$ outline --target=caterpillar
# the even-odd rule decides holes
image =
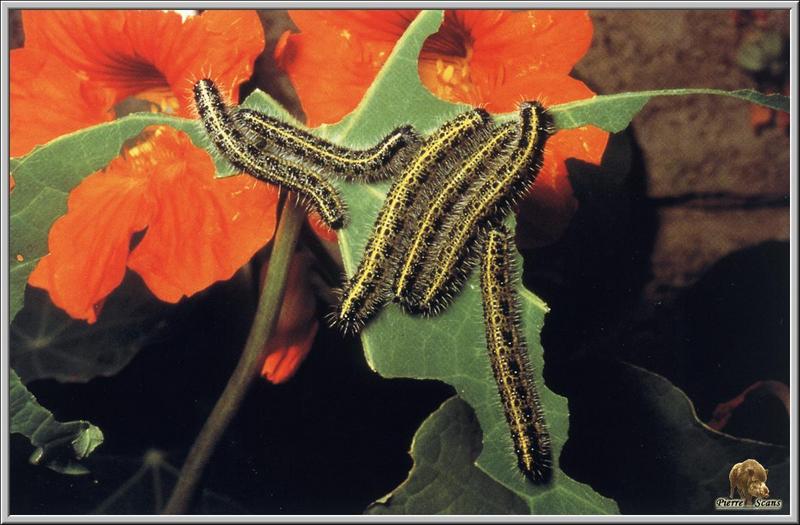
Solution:
[[[423,263],[435,237],[454,205],[474,180],[481,176],[484,171],[495,169],[494,164],[503,154],[514,139],[516,127],[513,123],[508,123],[494,129],[489,139],[476,150],[444,183],[442,187],[433,187],[421,216],[410,233],[412,236],[393,283],[393,293],[396,300],[410,313],[417,313],[417,293],[414,287]]]
[[[349,181],[358,182],[372,182],[396,176],[398,172],[407,161],[410,152],[418,141],[417,135],[412,126],[402,126],[395,129],[374,146],[363,150],[353,150],[334,144],[306,131],[254,110],[241,108],[235,111],[233,115],[235,122],[250,141],[262,150],[271,147],[280,152],[291,155],[307,163],[334,173]]]
[[[297,193],[300,197],[308,202],[330,228],[337,229],[343,227],[346,221],[346,210],[344,202],[336,188],[319,174],[301,165],[258,150],[244,138],[233,122],[230,112],[217,88],[210,79],[202,79],[194,84],[193,91],[196,107],[207,133],[217,150],[236,168],[258,179],[280,186]]]
[[[460,114],[437,129],[416,151],[413,157],[390,188],[375,222],[372,234],[367,242],[357,270],[342,290],[339,305],[331,320],[346,332],[358,332],[370,316],[389,299],[390,280],[394,275],[396,262],[406,242],[402,234],[413,222],[413,217],[418,206],[415,200],[430,179],[435,179],[446,157],[461,144],[468,144],[473,137],[487,127],[491,118],[485,110],[478,108]]]
[[[519,118],[515,144],[498,169],[471,186],[464,197],[454,208],[428,254],[420,279],[421,294],[416,308],[424,314],[434,314],[446,307],[454,294],[461,286],[475,263],[475,245],[480,232],[507,215],[515,201],[526,192],[534,181],[541,167],[544,146],[551,129],[551,120],[545,109],[537,102],[523,102],[519,108]]]
[[[511,247],[513,242],[512,234],[505,228],[501,226],[489,230],[484,238],[480,269],[480,284],[484,316],[485,333],[488,353],[507,422],[509,426],[519,467],[526,478],[535,483],[546,483],[552,476],[552,450],[544,415],[533,378],[525,340],[520,328],[518,303],[514,288],[516,273]]]

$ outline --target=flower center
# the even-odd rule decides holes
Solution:
[[[129,114],[139,112],[162,113],[174,115],[178,113],[180,108],[180,102],[168,86],[149,89],[135,94],[122,100],[115,105],[114,108],[116,118],[120,118]]]
[[[146,90],[139,93],[134,96],[137,99],[147,101],[154,105],[154,112],[158,112],[170,114],[177,114],[179,110],[180,104],[179,99],[175,95],[169,86],[165,85]]]
[[[153,64],[142,61],[131,60],[118,65],[114,72],[113,84],[120,92],[125,93],[127,97],[119,101],[114,108],[117,118],[133,112],[147,112],[173,114],[178,114],[180,107],[180,102],[163,73]]]
[[[469,57],[461,59],[446,56],[438,57],[427,64],[420,63],[420,76],[424,85],[440,98],[448,100],[465,101],[471,100],[476,90],[470,77]]]
[[[471,78],[470,64],[473,54],[473,39],[468,29],[455,17],[447,17],[441,30],[426,41],[420,55],[419,72],[422,83],[438,97],[446,100],[468,102],[476,99],[476,88]]]
[[[143,173],[148,173],[154,167],[159,165],[159,163],[164,161],[165,156],[172,157],[172,153],[169,149],[161,151],[156,148],[155,141],[168,130],[166,126],[148,126],[142,130],[140,134],[127,141],[123,145],[122,151],[124,155],[136,171]]]

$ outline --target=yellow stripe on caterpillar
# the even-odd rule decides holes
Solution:
[[[469,186],[487,171],[492,171],[497,167],[493,164],[504,154],[514,138],[516,127],[515,123],[508,123],[493,129],[488,140],[478,147],[477,151],[468,156],[457,170],[443,181],[442,187],[429,188],[430,199],[426,199],[420,218],[409,233],[412,237],[404,254],[393,284],[393,293],[396,299],[408,312],[417,313],[419,289],[415,288],[426,256],[432,247],[435,238],[453,207]]]
[[[482,130],[489,124],[491,118],[486,111],[478,108],[460,114],[447,122],[430,135],[415,153],[411,160],[389,189],[356,271],[343,290],[337,311],[332,320],[346,331],[358,332],[364,324],[390,297],[390,282],[394,275],[398,259],[406,242],[402,233],[413,220],[415,203],[425,185],[436,173],[444,159],[460,145],[469,141],[470,137]]]
[[[534,483],[546,483],[552,478],[552,454],[550,438],[540,400],[533,377],[526,344],[519,322],[519,307],[514,287],[517,281],[512,251],[513,235],[503,226],[489,230],[485,236],[481,255],[480,278],[487,350],[518,460],[519,468],[527,479]]]
[[[345,148],[323,139],[311,133],[270,116],[254,110],[241,108],[235,111],[233,115],[235,122],[250,141],[263,150],[273,150],[277,152],[294,156],[304,162],[331,172],[350,181],[371,182],[396,176],[408,159],[410,152],[417,145],[418,137],[412,126],[403,126],[395,129],[374,146],[363,150]]]
[[[434,314],[446,307],[474,266],[476,242],[481,231],[485,230],[494,221],[500,221],[510,212],[515,201],[526,193],[535,180],[541,166],[544,146],[551,129],[550,119],[545,110],[538,102],[525,102],[520,105],[515,144],[501,161],[499,168],[490,172],[471,186],[462,200],[455,206],[429,252],[419,280],[421,290],[418,308],[423,313]]]
[[[224,157],[236,168],[266,182],[278,185],[296,193],[314,209],[328,226],[334,229],[342,228],[346,220],[346,210],[344,202],[339,193],[333,185],[319,174],[303,166],[257,150],[243,137],[237,127],[233,124],[228,108],[214,83],[208,79],[201,79],[195,84],[193,89],[197,111],[212,142]]]

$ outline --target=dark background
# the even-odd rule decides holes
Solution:
[[[681,513],[694,510],[673,496],[681,491],[667,483],[645,492],[644,487],[668,478],[677,487],[681,483],[649,434],[655,416],[638,400],[623,363],[632,363],[663,375],[690,397],[701,421],[709,421],[715,406],[736,396],[758,380],[776,380],[789,385],[789,146],[787,129],[774,122],[757,129],[751,125],[751,107],[737,100],[700,96],[653,100],[626,131],[613,137],[601,168],[570,162],[571,179],[581,207],[562,239],[552,246],[525,251],[525,283],[552,306],[543,333],[548,387],[570,398],[571,435],[560,461],[569,475],[618,500],[622,513]],[[368,369],[358,343],[322,327],[307,360],[293,380],[277,387],[259,380],[218,447],[202,481],[207,493],[195,504],[194,512],[322,514],[356,513],[403,482],[412,463],[407,451],[418,424],[454,392],[438,382],[382,379]],[[148,513],[166,495],[173,480],[164,462],[178,467],[237,361],[254,310],[255,286],[248,270],[168,310],[150,300],[165,320],[118,375],[73,385],[43,379],[29,384],[33,394],[61,420],[88,419],[104,430],[106,443],[90,458],[91,476],[66,477],[26,462],[32,448],[22,436],[11,437],[11,512],[24,514],[83,513],[94,511]],[[718,11],[594,11],[595,42],[574,73],[601,94],[672,87],[758,88],[769,92],[783,87],[780,75],[747,72],[737,62],[737,51],[755,31],[788,32],[788,12],[754,16]],[[788,446],[789,419],[779,398],[758,391],[739,406],[724,431],[733,435]],[[264,12],[268,46],[247,89],[261,87],[301,116],[289,82],[270,59],[276,37],[292,24],[283,12]],[[140,467],[146,452],[159,450],[163,457],[119,498],[108,500]],[[29,305],[12,332],[12,346],[37,323]],[[142,285],[132,273],[119,294]],[[19,29],[11,34],[12,44],[23,43]],[[769,484],[774,496],[789,489]]]

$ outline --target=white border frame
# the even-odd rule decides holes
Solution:
[[[269,521],[278,522],[416,522],[434,520],[441,522],[523,522],[537,521],[560,522],[649,522],[660,523],[686,521],[690,518],[698,522],[729,522],[798,523],[797,500],[789,500],[790,514],[777,516],[767,512],[757,515],[737,516],[726,513],[711,515],[516,516],[406,516],[390,517],[355,515],[328,516],[306,515],[197,515],[175,516],[140,515],[117,516],[53,515],[9,515],[9,475],[8,470],[9,446],[9,329],[9,270],[8,266],[9,228],[8,202],[9,194],[9,10],[27,8],[103,8],[112,9],[135,8],[179,9],[216,8],[277,9],[296,8],[317,9],[348,8],[379,9],[400,8],[481,8],[488,9],[511,8],[659,9],[786,9],[790,11],[790,213],[790,450],[790,493],[797,495],[798,469],[797,455],[798,439],[798,373],[797,291],[798,263],[797,257],[798,225],[797,203],[798,193],[798,84],[797,71],[798,49],[798,4],[794,1],[652,1],[562,1],[529,2],[525,1],[444,1],[434,2],[362,1],[244,1],[222,2],[151,1],[92,2],[88,1],[3,1],[0,16],[0,61],[0,85],[3,89],[0,106],[3,117],[0,150],[2,173],[0,188],[0,319],[0,437],[3,446],[0,452],[0,523],[64,523],[107,522],[119,523],[216,522],[244,523]]]

